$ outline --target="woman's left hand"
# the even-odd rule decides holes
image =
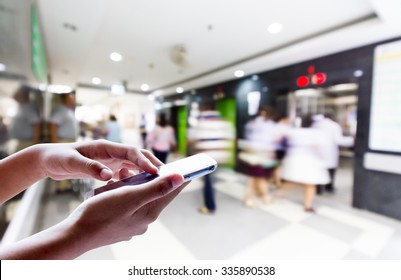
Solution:
[[[120,169],[125,168],[132,170],[145,171],[149,173],[156,174],[158,170],[157,166],[163,165],[151,152],[131,146],[112,142],[104,140],[95,140],[97,141],[82,142],[66,144],[43,144],[36,147],[43,150],[39,154],[39,161],[45,176],[58,180],[74,178],[93,178],[101,180],[109,180],[114,177],[118,177],[118,173]]]

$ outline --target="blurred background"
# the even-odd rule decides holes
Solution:
[[[144,236],[88,252],[81,259],[400,259],[401,255],[401,56],[400,2],[395,0],[307,0],[303,1],[221,0],[186,1],[126,0],[0,0],[0,150],[2,159],[35,143],[84,141],[102,139],[130,144],[162,153],[168,162],[199,152],[207,152],[219,162],[220,168],[210,176],[192,182],[162,214]],[[0,221],[1,244],[8,244],[46,228],[62,220],[82,202],[84,193],[99,186],[104,182],[77,179],[58,182],[46,178],[1,206]],[[170,143],[157,143],[157,131],[170,131]]]

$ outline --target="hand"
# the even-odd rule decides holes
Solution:
[[[122,168],[134,169],[140,171],[145,171],[153,174],[157,173],[157,167],[163,164],[147,150],[143,150],[127,145],[111,142],[104,140],[97,140],[94,141],[64,144],[47,144],[39,145],[36,147],[42,151],[38,153],[39,159],[39,163],[46,177],[58,180],[73,178],[88,178],[90,177],[101,180],[110,180]]]
[[[156,220],[161,212],[179,193],[188,183],[183,183],[183,177],[177,173],[169,176],[160,177],[152,181],[145,184],[133,186],[126,186],[113,190],[105,192],[90,198],[83,203],[68,217],[66,221],[73,223],[73,233],[72,240],[79,240],[79,250],[87,251],[99,247],[130,239],[134,236],[145,233],[149,224]]]
[[[183,177],[177,174],[162,176],[148,183],[134,186],[126,186],[99,194],[86,200],[68,217],[63,221],[49,228],[15,243],[0,247],[0,259],[36,259],[73,259],[92,249],[130,239],[134,236],[142,234],[147,230],[149,224],[156,220],[161,212],[179,193],[188,183],[183,183]]]

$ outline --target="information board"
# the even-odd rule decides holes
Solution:
[[[401,152],[401,41],[398,41],[380,45],[375,48],[374,57],[372,95],[369,142],[369,148],[373,150],[393,152]]]

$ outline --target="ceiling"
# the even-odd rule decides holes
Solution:
[[[171,0],[167,1],[145,0],[0,0],[0,36],[9,40],[0,40],[0,62],[7,66],[6,72],[2,72],[2,76],[14,80],[24,77],[33,80],[30,68],[29,4],[37,1],[44,35],[51,80],[53,84],[109,89],[112,84],[125,84],[129,92],[144,92],[140,86],[145,83],[150,87],[146,92],[166,95],[175,93],[176,87],[181,86],[185,91],[233,79],[234,70],[242,69],[246,75],[260,72],[401,35],[401,21],[397,14],[401,7],[401,1],[395,0],[279,0]],[[185,52],[181,52],[182,65],[175,63],[170,54],[176,45],[185,47]],[[282,32],[275,34],[268,33],[268,26],[276,22],[282,23]],[[118,62],[111,61],[109,55],[113,52],[119,52],[123,58]],[[94,85],[90,82],[94,76],[102,80],[101,85]]]

